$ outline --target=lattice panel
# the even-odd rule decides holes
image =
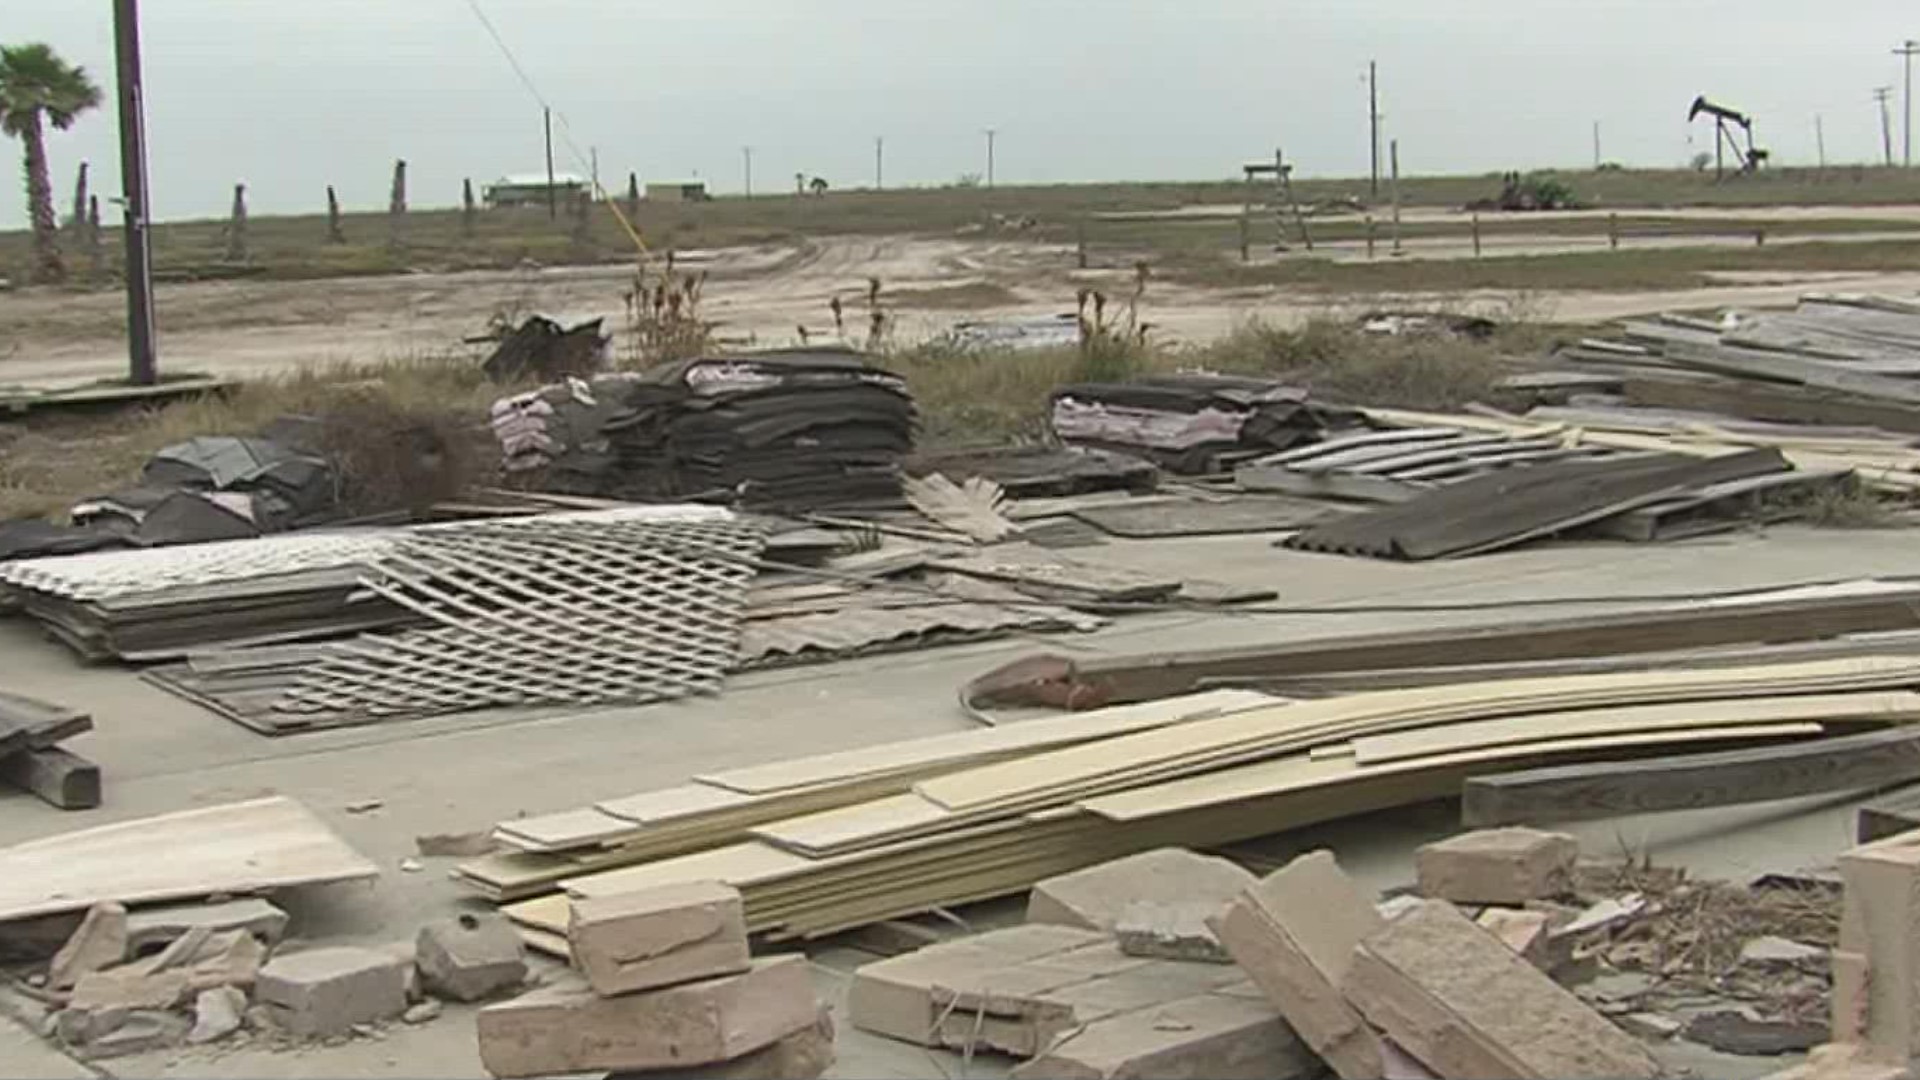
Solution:
[[[433,628],[365,638],[335,647],[276,702],[278,712],[386,717],[515,705],[636,703],[714,691],[735,661],[747,583],[766,537],[748,522],[722,517],[706,520],[553,521],[523,520],[442,532],[417,532],[398,541],[363,581],[367,588],[437,624]]]

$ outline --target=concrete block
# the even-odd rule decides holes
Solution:
[[[819,1015],[806,960],[796,955],[757,960],[746,973],[615,997],[600,997],[582,982],[572,980],[481,1009],[478,1020],[479,1051],[483,1065],[496,1077],[523,1077],[593,1071],[643,1071],[704,1065],[736,1059],[816,1023]]]
[[[825,1074],[835,1061],[835,1029],[830,1009],[821,1006],[816,1022],[765,1047],[729,1061],[677,1070],[672,1074],[679,1080],[815,1080]],[[627,1073],[611,1073],[606,1080],[654,1080],[659,1074]]]
[[[1578,842],[1569,835],[1524,828],[1502,828],[1469,832],[1420,847],[1415,854],[1419,892],[1426,897],[1462,904],[1491,905],[1522,905],[1529,901],[1565,894],[1570,888],[1573,868],[1578,856]]]
[[[938,1044],[958,1051],[992,1049],[1026,1058],[1041,1054],[1067,1036],[1095,1022],[1218,991],[1243,979],[1233,966],[1128,957],[1108,942],[990,973],[965,989],[937,985],[931,994],[940,1019],[935,1036]]]
[[[107,1059],[152,1051],[178,1045],[188,1033],[189,1023],[185,1018],[170,1012],[151,1010],[137,1010],[127,1016],[111,1030],[90,1039],[76,1048],[81,1057],[91,1060]]]
[[[123,968],[89,973],[81,977],[68,1001],[69,1008],[93,1012],[117,1009],[132,1010],[143,1009],[162,1010],[174,1008],[187,1000],[191,992],[189,974],[183,971],[170,971],[150,974]]]
[[[244,992],[233,986],[223,986],[200,991],[196,999],[193,1025],[186,1037],[187,1043],[196,1045],[218,1041],[239,1030],[243,1025],[248,1001]]]
[[[407,940],[375,946],[379,950],[388,954],[404,965],[404,990],[408,1002],[420,1002],[425,996],[421,988],[417,960],[417,945],[415,940]]]
[[[1161,848],[1041,881],[1030,890],[1026,918],[1029,923],[1049,923],[1112,932],[1126,907],[1135,902],[1198,903],[1222,906],[1255,880],[1254,875],[1227,859],[1200,855],[1182,848]]]
[[[1202,995],[1094,1021],[1009,1073],[1013,1080],[1288,1080],[1317,1075],[1320,1063],[1267,1002],[1218,995]]]
[[[1451,1080],[1547,1077],[1584,1078],[1654,1078],[1661,1068],[1639,1043],[1445,902],[1431,900],[1365,938],[1355,952],[1341,989],[1369,1022],[1439,1076]]]
[[[278,1026],[298,1036],[319,1037],[346,1034],[356,1025],[397,1018],[406,1010],[404,965],[386,951],[351,947],[330,947],[277,956],[261,969],[255,983],[256,996]]]
[[[923,1045],[939,1045],[936,1030],[937,1012],[931,995],[934,985],[953,986],[978,973],[993,972],[1035,959],[1108,942],[1106,935],[1094,931],[1048,924],[1028,924],[946,942],[862,966],[855,973],[848,997],[849,1022],[863,1030]]]
[[[1243,892],[1212,925],[1229,953],[1305,1041],[1344,1078],[1369,1080],[1384,1074],[1383,1049],[1377,1033],[1339,992],[1358,942],[1389,924],[1356,885],[1341,871],[1330,851],[1316,851],[1300,857]]]
[[[1839,946],[1833,956],[1832,1038],[1840,1042],[1856,1036],[1875,1059],[1902,1063],[1920,1056],[1920,832],[1907,832],[1852,849],[1839,857],[1838,865],[1844,884]]]
[[[216,903],[178,904],[138,909],[127,914],[128,955],[140,956],[162,948],[197,927],[216,933],[243,929],[270,950],[282,940],[289,920],[287,913],[262,898],[244,898]]]
[[[113,902],[96,904],[88,910],[77,929],[51,960],[47,980],[48,987],[55,990],[65,990],[75,985],[83,975],[120,965],[128,954],[128,913],[124,906]]]
[[[742,900],[738,890],[717,882],[696,882],[598,898],[576,899],[571,906],[568,938],[573,961],[597,993],[609,996],[742,972],[751,964]]]
[[[1232,963],[1231,958],[1205,921],[1220,913],[1225,906],[1202,902],[1173,903],[1138,901],[1124,907],[1116,922],[1115,933],[1121,950],[1129,955],[1152,958],[1213,963]]]
[[[475,1001],[519,987],[526,980],[527,968],[524,943],[510,921],[501,915],[464,913],[452,917],[434,920],[421,928],[416,941],[416,960],[423,989],[437,996],[458,1001]]]

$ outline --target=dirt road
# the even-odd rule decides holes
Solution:
[[[604,316],[619,343],[631,268],[606,266],[288,282],[222,282],[162,286],[156,294],[164,370],[252,375],[332,362],[374,362],[458,351],[463,337],[483,331],[490,316],[541,312],[565,321]],[[1020,242],[885,237],[826,239],[798,246],[771,246],[682,253],[682,265],[709,271],[703,312],[729,341],[769,346],[794,344],[803,325],[812,333],[831,333],[828,300],[837,295],[847,304],[849,333],[863,334],[866,279],[878,276],[894,302],[895,341],[915,341],[935,335],[959,319],[1070,312],[1076,290],[1085,284],[1124,294],[1126,271],[1075,271],[1069,249]],[[1155,283],[1145,311],[1166,340],[1198,340],[1220,335],[1251,319],[1283,324],[1362,306],[1437,306],[1560,321],[1600,321],[1666,309],[1790,304],[1806,288],[1913,293],[1920,290],[1920,271],[1890,274],[1725,275],[1711,288],[1644,292],[1454,292],[1333,297],[1274,288],[1200,289]],[[0,384],[61,385],[114,376],[124,371],[123,300],[118,292],[79,293],[27,290],[0,295]]]

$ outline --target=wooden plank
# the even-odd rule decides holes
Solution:
[[[281,887],[377,877],[379,868],[352,849],[299,802],[279,796],[156,816],[62,834],[0,849],[0,921],[82,909],[106,900],[130,903],[211,895],[251,893]]]
[[[1662,378],[1628,378],[1621,392],[1634,405],[1695,409],[1771,421],[1820,424],[1863,425],[1920,435],[1920,408],[1862,398],[1849,397],[1763,383],[1730,380],[1684,381]]]
[[[22,751],[0,758],[0,781],[35,795],[56,808],[71,810],[98,808],[101,801],[101,781],[99,767],[87,759],[58,747]]]
[[[68,737],[91,730],[93,724],[90,715],[40,700],[0,691],[0,757],[22,750],[47,748]]]
[[[1833,722],[1858,721],[1886,724],[1920,722],[1920,693],[1894,692],[1798,696],[1648,705],[1602,710],[1544,712],[1504,719],[1450,725],[1355,739],[1352,743],[1355,758],[1363,767],[1418,757],[1576,736],[1791,722]]]
[[[1920,728],[1903,727],[1774,747],[1680,756],[1650,761],[1612,762],[1550,768],[1473,778],[1464,787],[1462,817],[1468,827],[1584,820],[1612,816],[1740,804],[1835,791],[1856,790],[1920,779]]]

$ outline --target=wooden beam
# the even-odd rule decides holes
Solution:
[[[1777,746],[1671,757],[1546,768],[1470,778],[1463,786],[1462,821],[1469,828],[1516,824],[1539,824],[1731,805],[1839,791],[1867,789],[1920,779],[1920,727],[1898,728]]]
[[[101,780],[99,767],[91,761],[58,747],[24,751],[0,758],[0,780],[37,796],[49,804],[62,809],[75,810],[97,808],[101,802]]]

